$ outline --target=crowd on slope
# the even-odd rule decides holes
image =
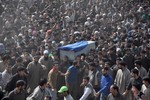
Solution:
[[[0,97],[3,100],[62,100],[60,99],[69,100],[122,100],[150,100],[150,25],[150,4],[149,0],[0,0],[0,54],[1,58],[0,65],[0,84],[1,88]],[[95,41],[96,49],[92,50],[87,54],[78,55],[74,61],[70,61],[67,54],[62,60],[60,57],[58,48],[65,45],[75,43],[80,41]]]

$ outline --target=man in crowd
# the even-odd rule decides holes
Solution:
[[[125,61],[127,66],[120,64],[122,69],[123,70],[119,69],[117,73],[115,82],[119,88],[121,94],[123,93],[130,80],[130,72],[125,69],[127,68],[130,70],[134,68],[134,60],[140,57],[143,66],[147,71],[149,70],[150,60],[149,61],[150,53],[150,46],[149,48],[150,40],[150,11],[149,7],[150,3],[149,0],[0,0],[1,5],[3,9],[2,13],[0,16],[0,42],[4,44],[5,50],[4,54],[0,54],[2,60],[0,63],[0,72],[4,71],[6,66],[10,61],[3,58],[5,54],[10,56],[12,66],[15,62],[18,56],[22,57],[24,66],[27,67],[28,64],[33,67],[28,68],[29,74],[29,80],[27,84],[30,87],[26,89],[31,93],[29,89],[37,87],[39,81],[38,77],[44,77],[39,72],[39,64],[31,63],[33,55],[38,53],[44,61],[41,61],[46,71],[49,66],[47,59],[48,54],[44,55],[47,58],[43,58],[43,51],[48,50],[50,54],[58,53],[57,56],[54,56],[54,60],[56,60],[61,63],[62,58],[60,53],[60,60],[58,56],[59,52],[59,47],[84,40],[85,41],[95,41],[94,50],[88,50],[86,49],[89,53],[83,52],[86,53],[85,60],[81,59],[80,55],[75,55],[77,62],[80,67],[78,72],[76,67],[70,67],[67,72],[66,77],[66,83],[70,85],[69,87],[70,93],[76,92],[78,98],[73,98],[76,100],[80,98],[82,94],[82,91],[80,87],[83,77],[86,73],[82,72],[84,71],[88,72],[88,67],[85,67],[85,63],[100,61],[101,67],[104,67],[104,63],[109,61],[111,66],[115,65],[116,56],[119,57]],[[85,48],[77,48],[75,54],[78,53],[78,50],[85,50]],[[44,73],[46,78],[50,69]],[[74,56],[63,54],[68,56],[69,60]],[[0,46],[0,52],[4,51]],[[97,55],[99,51],[102,54]],[[31,52],[32,49],[35,52]],[[99,69],[101,74],[101,68]],[[35,70],[29,70],[30,68]],[[103,65],[101,62],[103,60]],[[78,76],[80,78],[75,78]],[[98,84],[96,81],[94,83]],[[60,84],[59,86],[64,86]],[[80,90],[77,92],[76,90]]]
[[[112,70],[110,62],[105,62],[105,68],[106,66],[109,70],[108,71],[109,75],[113,76],[113,70]]]
[[[78,72],[78,65],[77,61],[73,61],[72,66],[70,66],[65,74],[62,73],[60,74],[65,76],[66,85],[69,89],[72,96],[73,96],[74,100],[76,100],[77,96],[77,86]]]
[[[139,71],[137,69],[133,69],[131,70],[131,74],[132,78],[131,76],[129,84],[126,88],[126,90],[123,94],[124,96],[128,96],[128,100],[133,100],[133,98],[132,94],[131,89],[134,83],[140,84],[139,85],[141,88],[142,86],[142,79],[139,74]]]
[[[125,62],[129,70],[133,69],[134,67],[134,61],[135,59],[132,53],[131,54],[131,50],[127,48],[125,51],[126,52],[123,58],[123,59]]]
[[[102,74],[101,83],[100,89],[96,94],[97,96],[100,95],[100,100],[107,100],[107,96],[109,95],[110,91],[110,89],[109,91],[110,87],[113,83],[112,75],[111,77],[108,73],[108,70],[110,70],[106,67],[105,66],[102,70]]]
[[[2,58],[2,61],[0,61],[0,72],[3,72],[4,71],[6,67],[10,62],[11,57],[8,55],[4,55],[0,58]]]
[[[39,85],[34,89],[33,93],[30,93],[32,94],[28,96],[26,100],[44,100],[45,96],[47,96],[46,88],[47,82],[47,80],[46,79],[42,79],[39,81]]]
[[[26,100],[27,94],[25,90],[25,87],[26,83],[22,80],[18,80],[16,83],[16,88],[10,92],[8,96],[10,100]]]
[[[17,69],[17,73],[13,76],[12,77],[8,83],[7,84],[5,88],[5,89],[8,93],[14,89],[15,89],[16,83],[18,80],[22,80],[26,82],[27,84],[27,79],[26,75],[27,77],[27,72],[25,68],[24,67],[20,67]]]
[[[143,80],[142,92],[143,92],[146,98],[146,100],[150,100],[150,78],[146,77],[144,77]]]
[[[4,85],[3,88],[5,88],[5,87],[9,81],[12,77],[12,70],[11,65],[7,65],[5,70],[2,72],[2,76],[3,84]]]
[[[146,70],[147,72],[149,70],[150,62],[150,58],[148,58],[145,50],[142,50],[140,56],[141,54],[141,61],[142,65]]]
[[[39,62],[40,64],[46,67],[46,69],[44,73],[44,77],[47,78],[48,73],[52,68],[53,62],[51,57],[49,57],[49,53],[48,50],[44,50],[43,54],[44,55],[40,57]]]
[[[147,100],[145,95],[143,95],[145,94],[141,92],[141,85],[135,82],[135,83],[132,84],[132,88],[133,98],[132,100],[135,100],[133,99],[138,100]]]
[[[93,87],[91,83],[90,82],[90,78],[89,77],[85,77],[84,76],[83,81],[81,85],[82,86],[84,86],[84,92],[80,99],[78,100],[94,100],[95,98],[94,94],[95,92]]]
[[[53,97],[52,95],[52,100],[56,100],[57,96],[57,84],[59,83],[57,83],[59,79],[58,75],[60,74],[59,69],[58,71],[59,66],[58,62],[55,62],[55,63],[52,69],[49,71],[48,76],[48,82],[51,88],[52,93]]]
[[[42,77],[43,79],[43,75],[44,69],[40,63],[38,62],[39,58],[39,56],[34,56],[34,57],[33,61],[29,63],[27,67],[28,75],[28,80],[27,89],[28,93],[32,93],[35,88],[37,87],[39,82]]]
[[[113,76],[114,81],[115,80],[117,73],[118,69],[119,71],[119,64],[120,66],[119,62],[121,61],[121,58],[117,58],[116,60],[116,64],[112,66]]]
[[[67,86],[62,86],[58,92],[59,94],[60,92],[60,95],[64,97],[64,100],[75,100],[73,98],[69,92],[69,90]]]
[[[106,100],[125,100],[124,96],[121,94],[120,95],[119,88],[118,86],[114,84],[115,85],[111,85],[110,90],[110,94],[108,95],[108,99]]]
[[[135,69],[136,67],[139,71],[141,79],[142,78],[146,76],[147,74],[147,73],[146,69],[142,66],[142,62],[140,60],[136,60],[135,63]]]
[[[99,90],[100,84],[100,72],[99,72],[97,67],[95,63],[91,62],[90,64],[89,62],[89,68],[88,75],[90,79],[91,80],[89,80],[95,90]]]
[[[121,94],[125,92],[126,88],[129,84],[130,76],[130,72],[127,67],[124,61],[120,61],[119,63],[119,67],[118,65],[119,71],[118,69],[117,73],[114,83],[115,84],[119,87],[119,90]]]
[[[17,70],[17,69],[19,66],[23,66],[24,68],[23,62],[22,64],[23,60],[21,57],[18,57],[16,60],[15,66],[14,64],[12,67],[12,75],[16,74]]]

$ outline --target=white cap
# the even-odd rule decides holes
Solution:
[[[28,29],[28,32],[32,32],[32,29]]]
[[[43,54],[49,54],[48,50],[44,50]]]
[[[91,20],[90,16],[89,18],[88,16],[87,21]]]
[[[99,31],[95,31],[94,34],[99,34]]]
[[[120,48],[116,48],[117,53],[118,51],[122,51],[121,50]]]
[[[74,34],[79,34],[80,32],[79,31],[75,31]]]
[[[90,24],[90,23],[86,21],[84,25],[87,26],[91,25]]]
[[[24,35],[20,33],[18,36],[22,37]]]

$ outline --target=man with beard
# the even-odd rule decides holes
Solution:
[[[15,66],[14,64],[12,67],[12,75],[16,74],[17,70],[17,69],[19,66],[23,66],[24,68],[23,62],[22,64],[23,60],[21,57],[18,57],[16,60]]]
[[[86,75],[83,79],[83,81],[81,85],[82,86],[84,86],[84,92],[82,96],[79,100],[94,100],[95,99],[94,92],[95,94],[93,86],[90,82],[90,78],[87,76]]]
[[[90,79],[89,80],[95,90],[98,91],[100,87],[100,74],[98,70],[97,71],[97,67],[95,63],[92,62],[88,64],[90,65],[89,68],[88,76]]]
[[[26,100],[27,94],[25,90],[24,91],[25,85],[26,83],[22,80],[18,80],[16,83],[16,88],[10,92],[8,96],[10,100]]]
[[[58,93],[60,93],[60,97],[61,96],[65,98],[62,100],[74,100],[69,91],[68,87],[67,86],[63,86],[59,89]]]
[[[47,93],[47,88],[46,90],[47,83],[47,79],[41,79],[38,84],[38,86],[36,86],[36,87],[33,92],[34,93],[32,93],[25,99],[28,100],[44,100],[45,96],[49,96]],[[19,99],[17,100],[21,100],[23,99]]]
[[[108,96],[108,100],[125,100],[124,96],[121,94],[120,95],[119,88],[117,85],[113,84],[110,88],[110,94]]]
[[[61,73],[61,75],[65,76],[66,85],[69,89],[72,96],[73,96],[74,100],[77,100],[77,88],[78,74],[78,62],[77,61],[73,61],[72,65],[68,68],[66,73],[64,74],[65,73]]]
[[[132,54],[130,49],[126,49],[124,57],[122,59],[125,61],[126,65],[128,68],[130,70],[134,68],[134,59],[135,61],[133,54]]]
[[[56,100],[57,94],[56,87],[58,83],[57,81],[58,79],[59,81],[58,76],[60,73],[58,69],[59,65],[58,62],[55,62],[55,63],[52,69],[49,71],[48,76],[48,82],[51,88],[51,91],[53,92],[51,92],[53,96],[52,95],[52,100]]]
[[[100,89],[96,94],[97,98],[100,94],[100,100],[107,100],[107,96],[109,95],[110,91],[110,86],[112,85],[113,81],[112,76],[110,76],[108,72],[109,68],[108,67],[104,67],[102,70],[101,84]]]
[[[135,63],[135,69],[138,69],[139,70],[139,74],[141,78],[145,77],[147,75],[147,71],[146,70],[142,65],[142,64],[141,60],[137,60],[133,63]]]
[[[44,50],[43,55],[44,56],[41,56],[40,60],[39,58],[39,63],[43,66],[45,66],[46,70],[46,72],[44,74],[44,78],[47,78],[48,74],[48,73],[51,69],[53,64],[53,62],[52,58],[49,57],[49,53],[48,50]]]
[[[130,72],[126,66],[125,62],[124,61],[120,61],[119,64],[118,68],[120,69],[117,71],[117,74],[114,82],[119,88],[119,90],[121,94],[125,92],[126,88],[129,84],[130,78]]]
[[[141,88],[142,86],[142,79],[139,74],[140,74],[138,69],[133,69],[131,70],[131,74],[132,78],[131,76],[129,84],[126,89],[126,90],[123,94],[125,97],[127,94],[128,99],[127,97],[127,100],[133,100],[133,97],[132,92],[134,91],[131,91],[132,89],[133,84],[136,83],[140,85]],[[129,79],[128,78],[128,80],[129,80]]]
[[[5,89],[8,93],[14,89],[15,89],[16,82],[19,80],[22,80],[26,82],[27,84],[27,78],[26,77],[27,73],[25,68],[24,67],[20,67],[17,69],[17,72],[14,76],[13,75],[11,79],[7,84],[5,88]]]
[[[34,56],[34,57],[33,61],[29,63],[27,67],[28,75],[28,82],[27,89],[28,93],[34,92],[32,91],[37,87],[40,80],[42,78],[44,69],[40,63],[38,63],[39,57],[38,56]]]
[[[8,65],[4,71],[3,70],[2,74],[3,85],[5,86],[3,86],[4,88],[12,77],[12,73],[11,72],[12,70],[11,65]],[[17,71],[16,70],[16,72],[17,72]]]
[[[0,72],[3,72],[4,71],[6,67],[10,62],[11,57],[9,55],[5,55],[3,56],[2,57],[2,62],[0,59]]]
[[[146,100],[150,100],[150,78],[146,77],[144,77],[143,80],[142,90],[141,91],[145,94],[146,98]]]

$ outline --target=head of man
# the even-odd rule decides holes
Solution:
[[[20,57],[19,56],[16,60],[16,64],[19,65],[21,65],[23,61],[24,60]]]
[[[120,61],[119,63],[119,67],[118,65],[119,69],[120,69],[124,70],[126,66],[126,63],[124,61]]]
[[[85,86],[89,83],[90,79],[88,76],[85,76],[82,81],[82,84]]]
[[[6,71],[9,73],[13,72],[12,71],[12,68],[10,64],[9,63],[6,67]]]
[[[110,68],[111,66],[110,62],[105,62],[105,67]]]
[[[26,82],[22,80],[18,80],[16,83],[16,87],[18,91],[19,90],[18,92],[20,92],[25,89]]]
[[[126,49],[125,52],[126,55],[130,55],[131,53],[131,49]]]
[[[79,54],[76,58],[76,61],[79,62],[81,61],[81,56]]]
[[[97,68],[96,67],[95,63],[91,62],[89,65],[89,70],[93,71]]]
[[[48,50],[44,50],[43,54],[44,56],[44,60],[48,60],[48,54],[49,54]]]
[[[62,86],[58,92],[58,94],[59,92],[61,96],[67,96],[69,94],[69,90],[67,86]]]
[[[117,58],[116,60],[116,64],[119,65],[119,63],[121,60],[121,58]]]
[[[141,85],[139,83],[135,82],[134,84],[133,82],[132,88],[133,89],[131,89],[134,95],[134,96],[139,93],[140,90],[141,92]]]
[[[81,54],[81,60],[84,61],[86,57],[86,55],[85,54]]]
[[[114,84],[115,85],[111,85],[110,90],[110,91],[114,97],[115,96],[119,93],[119,87],[118,86]]]
[[[104,67],[102,70],[102,74],[105,76],[109,75],[108,74],[109,67],[108,69],[108,67]]]
[[[47,79],[40,79],[39,85],[41,89],[45,89],[45,88],[47,85]]]
[[[57,62],[55,62],[53,68],[53,70],[57,72],[59,67],[59,63]]]
[[[69,60],[68,56],[64,56],[63,61],[66,62]]]
[[[78,63],[75,59],[75,61],[73,61],[72,65],[77,68],[78,68]]]
[[[35,64],[37,64],[39,60],[39,56],[36,55],[36,57],[35,55],[33,60]]]
[[[9,55],[5,55],[1,57],[3,58],[2,59],[5,64],[11,63],[10,62],[11,57]]]
[[[134,62],[135,66],[135,67],[139,68],[137,69],[141,68],[142,64],[143,63],[139,60],[137,60]]]
[[[150,78],[148,77],[144,77],[143,79],[143,83],[147,88],[150,84]]]
[[[139,77],[139,73],[138,69],[132,69],[131,72],[131,76],[135,79],[137,79]]]
[[[26,76],[27,72],[27,70],[23,67],[18,67],[17,72],[19,75],[19,76],[23,77]]]

